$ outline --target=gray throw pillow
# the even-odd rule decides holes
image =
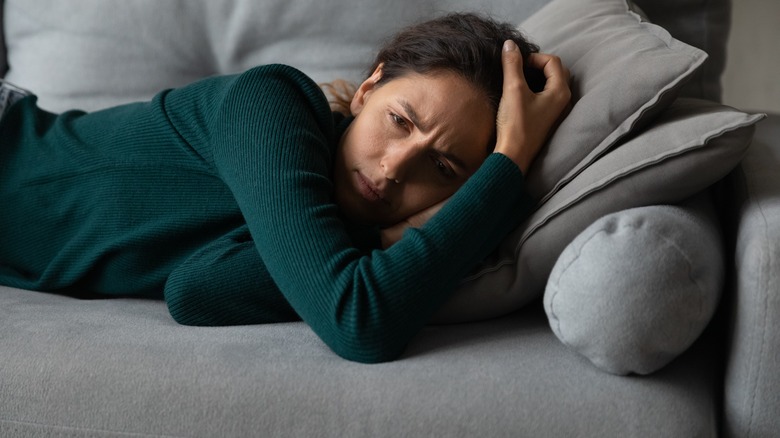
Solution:
[[[694,99],[680,98],[650,126],[593,163],[534,212],[525,222],[505,239],[497,250],[471,275],[464,280],[458,290],[435,318],[436,322],[466,321],[494,317],[514,311],[540,295],[543,291],[554,263],[563,250],[577,235],[602,216],[633,207],[676,203],[702,191],[725,176],[741,161],[753,136],[754,126],[764,115],[750,115],[717,103]]]
[[[581,233],[566,247],[553,268],[544,295],[544,306],[552,330],[563,343],[588,359],[598,368],[613,374],[649,374],[661,368],[687,349],[701,334],[714,314],[724,282],[724,249],[712,205],[705,192],[683,207],[669,206],[652,206],[635,208],[608,215],[598,220]]]
[[[527,180],[529,191],[537,199],[545,201],[630,132],[649,122],[676,98],[682,85],[702,64],[707,56],[703,51],[676,40],[664,29],[646,21],[629,0],[553,0],[521,24],[521,28],[546,52],[556,54],[571,71],[573,107],[529,169]]]

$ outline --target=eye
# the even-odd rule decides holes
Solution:
[[[397,125],[401,127],[406,128],[407,126],[406,120],[404,119],[400,116],[394,113],[390,113],[390,116],[393,122]]]
[[[446,178],[450,179],[456,176],[454,172],[450,166],[445,161],[440,158],[436,156],[431,157],[432,162],[436,169],[440,174]]]

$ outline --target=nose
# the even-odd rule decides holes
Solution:
[[[415,159],[421,152],[421,146],[410,144],[398,144],[387,148],[380,162],[380,165],[386,179],[399,183],[405,180],[409,170],[413,165]]]

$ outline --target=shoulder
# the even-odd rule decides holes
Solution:
[[[234,110],[245,112],[250,111],[265,115],[274,114],[284,119],[290,120],[304,118],[311,119],[323,132],[329,136],[333,134],[333,116],[326,96],[317,84],[306,74],[291,66],[280,64],[271,64],[252,68],[236,76],[226,98],[226,103],[238,106]],[[292,119],[287,118],[293,115]]]
[[[308,75],[293,67],[281,64],[271,64],[252,68],[237,76],[234,86],[247,93],[259,91],[267,98],[276,97],[296,100],[301,99],[308,102],[316,107],[316,109],[330,113],[327,99],[318,85]]]

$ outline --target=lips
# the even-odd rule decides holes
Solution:
[[[378,187],[368,178],[360,172],[355,172],[358,192],[364,199],[372,203],[388,203],[385,196],[384,192]]]

